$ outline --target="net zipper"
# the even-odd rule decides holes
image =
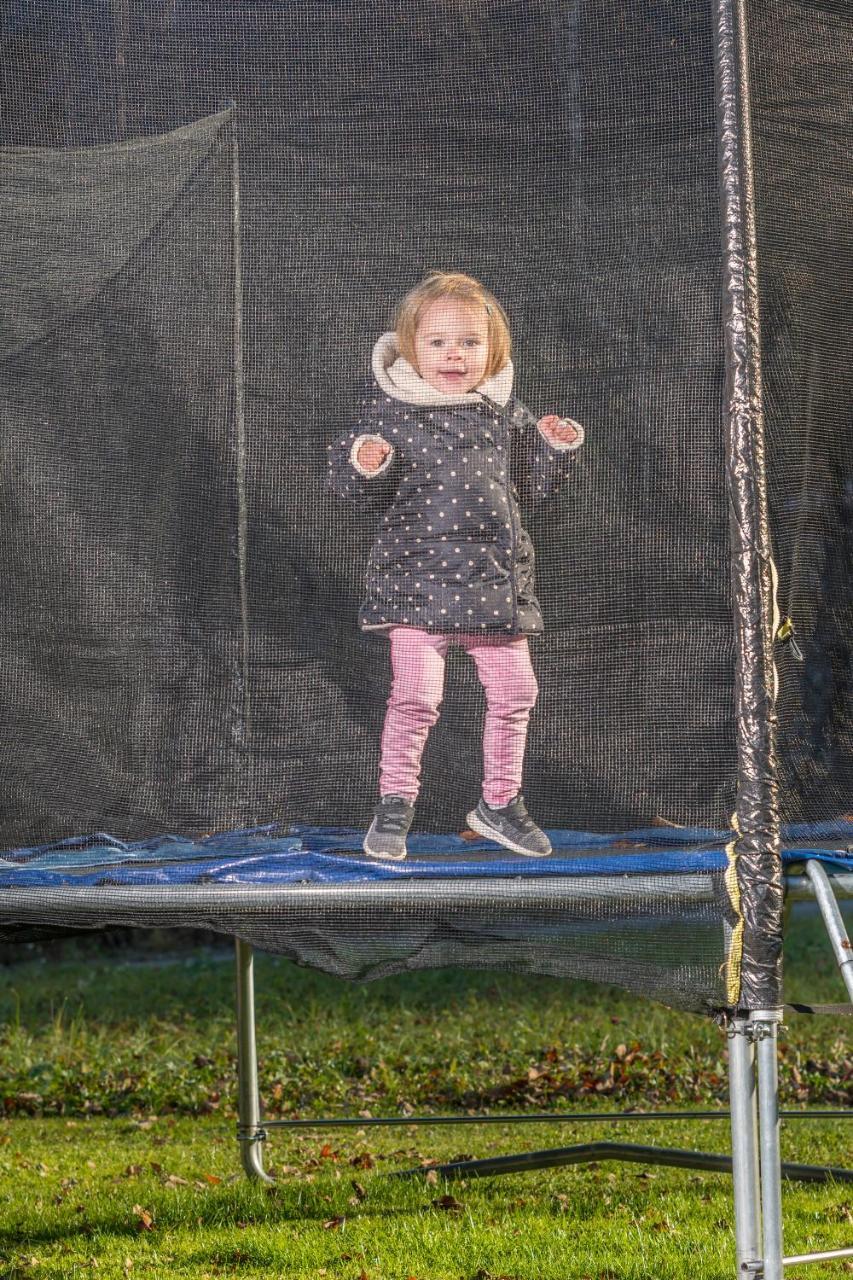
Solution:
[[[506,444],[505,482],[504,487],[508,512],[510,516],[510,543],[511,561],[510,584],[512,599],[512,613],[511,622],[514,634],[518,632],[519,626],[518,598],[516,572],[517,568],[517,539],[515,523],[515,504],[512,497],[510,470],[510,429],[507,409],[480,392],[482,401],[497,417],[495,422],[501,422],[505,428]]]

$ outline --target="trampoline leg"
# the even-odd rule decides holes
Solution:
[[[756,1044],[758,1090],[760,1169],[763,1230],[763,1280],[783,1280],[783,1241],[781,1195],[781,1160],[779,1134],[777,1038],[781,1010],[753,1012],[750,1023]]]
[[[251,945],[236,938],[237,1069],[238,1075],[238,1139],[240,1146],[242,1167],[247,1175],[270,1183],[274,1181],[263,1169],[263,1145],[267,1135],[261,1124],[257,1069],[254,996],[253,953]]]
[[[853,949],[836,899],[829,879],[823,866],[816,860],[811,860],[805,863],[806,874],[813,887],[816,899],[833,948],[838,966],[850,998],[853,999]]]
[[[729,1078],[735,1232],[738,1275],[742,1275],[750,1263],[755,1263],[761,1253],[761,1227],[758,1143],[758,1121],[756,1101],[755,1052],[748,1022],[743,1018],[735,1018],[729,1028]]]

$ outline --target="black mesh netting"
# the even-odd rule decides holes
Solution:
[[[790,820],[816,819],[853,810],[853,329],[853,246],[849,202],[851,172],[848,107],[851,89],[850,8],[844,3],[804,3],[800,0],[765,0],[751,4],[759,245],[762,280],[764,372],[771,510],[779,579],[779,611],[794,624],[794,642],[780,646],[779,750],[783,815]]]
[[[11,227],[4,241],[2,406],[4,533],[1,553],[5,599],[0,641],[8,678],[3,699],[3,845],[106,829],[115,833],[236,822],[244,811],[239,576],[232,357],[231,202],[230,154],[217,119],[167,138],[112,148],[5,151],[0,156]]]
[[[3,183],[13,225],[0,253],[9,302],[2,368],[6,607],[2,629],[5,799],[0,844],[8,848],[102,829],[124,839],[274,821],[366,828],[376,796],[379,741],[389,688],[388,640],[358,630],[366,567],[383,511],[339,499],[327,487],[327,447],[355,428],[376,338],[390,327],[395,301],[431,269],[464,271],[483,281],[507,308],[514,338],[515,392],[534,414],[563,413],[583,423],[587,438],[559,492],[520,511],[533,542],[545,633],[530,640],[539,691],[525,759],[524,795],[542,826],[608,832],[673,823],[725,828],[735,803],[734,655],[721,409],[724,361],[712,6],[497,0],[337,5],[311,2],[296,5],[128,4],[110,12],[79,4],[7,6],[4,31]],[[780,230],[770,270],[768,416],[776,456],[798,462],[784,525],[784,569],[813,697],[803,704],[786,676],[782,742],[793,777],[788,816],[836,816],[850,732],[844,681],[840,394],[835,372],[846,372],[827,298],[840,221],[827,220],[822,275],[789,251],[793,211],[808,221],[797,161],[760,191]],[[630,945],[609,908],[564,910],[562,930],[578,929],[562,963],[533,926],[492,934],[446,918],[418,962],[515,963],[598,975],[686,1002],[719,1001],[728,901],[716,871],[697,920],[690,891],[663,911],[638,889]],[[442,713],[427,745],[416,827],[458,833],[481,790],[483,695],[470,660],[451,649]],[[337,948],[329,930],[301,955],[344,973],[360,968],[322,955]],[[813,95],[814,128],[832,124],[832,107]],[[787,62],[813,57],[805,36]],[[838,174],[826,173],[827,209]]]
[[[182,6],[171,21],[141,9],[124,36],[123,74],[113,64],[112,27],[79,16],[68,36],[62,100],[48,96],[48,69],[33,83],[33,58],[59,31],[22,24],[7,40],[7,72],[17,89],[4,125],[6,141],[64,146],[169,129],[231,97],[239,103],[246,353],[253,792],[244,791],[245,817],[357,823],[375,801],[377,744],[388,690],[387,642],[358,634],[357,615],[378,514],[337,500],[326,487],[326,445],[354,423],[374,344],[400,296],[430,268],[461,269],[485,280],[507,308],[515,337],[516,391],[535,413],[564,412],[584,423],[589,441],[561,493],[527,514],[546,629],[533,654],[541,689],[525,768],[531,806],[550,825],[611,829],[663,818],[717,822],[728,818],[733,795],[732,674],[720,409],[719,246],[710,18],[699,5],[666,23],[662,12],[576,12],[562,3],[462,6],[396,5],[387,10],[307,4],[271,10]],[[216,150],[195,170],[206,133],[142,150],[132,170],[121,152],[4,156],[9,186],[25,225],[6,276],[45,330],[24,335],[4,367],[4,393],[28,407],[19,433],[30,465],[13,468],[12,495],[37,523],[8,548],[20,617],[36,613],[64,638],[81,633],[84,669],[38,682],[45,710],[19,708],[12,752],[41,733],[61,740],[44,769],[19,763],[5,841],[79,832],[94,823],[129,834],[218,818],[218,784],[231,788],[235,763],[220,672],[217,715],[193,715],[210,659],[175,663],[169,641],[177,628],[193,654],[234,633],[234,564],[216,514],[233,510],[234,466],[228,455],[231,364],[229,158]],[[434,830],[455,829],[479,792],[481,692],[468,662],[451,662],[444,711],[429,743],[419,819]],[[144,647],[162,653],[168,681],[133,675],[114,657],[132,625],[145,627]],[[83,275],[74,257],[91,261],[93,243],[109,245],[99,280]],[[152,585],[117,553],[124,543],[155,566]],[[58,245],[52,217],[43,217],[46,182],[68,227]],[[99,39],[103,64],[91,63],[73,36]],[[29,291],[39,257],[50,260],[34,302]],[[9,656],[14,702],[26,668]],[[44,483],[68,492],[58,503],[38,489]]]

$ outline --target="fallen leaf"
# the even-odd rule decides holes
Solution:
[[[346,1221],[345,1217],[341,1216],[336,1216],[323,1222],[323,1230],[334,1230],[340,1228]]]
[[[139,1204],[135,1204],[132,1209],[137,1218],[136,1228],[140,1231],[151,1231],[155,1229],[153,1215]]]
[[[432,1206],[439,1209],[447,1211],[457,1211],[463,1209],[464,1205],[460,1202],[451,1194],[447,1194],[431,1201]]]

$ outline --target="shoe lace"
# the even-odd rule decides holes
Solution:
[[[377,824],[378,829],[383,832],[402,832],[408,829],[408,820],[405,814],[401,813],[391,813],[378,815]]]
[[[396,833],[406,832],[410,819],[402,801],[398,802],[381,804],[376,811],[377,827],[381,832]]]

